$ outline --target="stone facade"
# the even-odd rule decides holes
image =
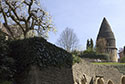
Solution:
[[[37,66],[30,66],[29,69],[31,70],[27,71],[27,69],[25,72],[21,73],[16,76],[16,84],[73,84],[74,80],[73,82],[73,77],[72,68],[67,68],[61,67],[63,68],[51,67],[43,68],[41,69]]]
[[[77,84],[109,84],[112,82],[114,84],[123,84],[125,83],[121,83],[121,79],[123,75],[122,73],[121,73],[115,68],[111,66],[107,66],[101,65],[90,64],[90,63],[83,60],[82,59],[81,63],[73,65],[73,73],[74,83]],[[86,83],[82,83],[81,80],[84,78],[86,78]],[[110,80],[110,83],[109,82]]]
[[[6,25],[0,22],[0,30],[6,34],[7,38],[12,38],[13,37],[18,39],[19,38],[23,35],[23,32],[18,25],[12,24],[14,25],[9,25],[10,29],[8,29]],[[22,24],[23,27],[26,27],[24,26],[26,25]]]
[[[118,61],[117,54],[116,41],[114,35],[108,22],[106,19],[107,18],[104,18],[101,25],[97,38],[97,42],[99,39],[103,39],[102,38],[106,40],[106,48],[105,52],[102,53],[108,53],[110,57],[110,61],[117,62]]]
[[[82,59],[83,60],[79,63],[74,64],[72,67],[73,68],[68,68],[60,67],[62,68],[55,67],[41,68],[41,69],[37,66],[31,66],[30,65],[29,70],[28,72],[26,71],[22,73],[18,74],[17,79],[16,84],[125,84],[125,76],[121,73],[115,68],[110,66],[106,66],[98,65],[91,64],[87,62]]]

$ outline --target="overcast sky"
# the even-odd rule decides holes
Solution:
[[[125,44],[125,0],[41,0],[41,4],[44,9],[49,12],[52,17],[53,22],[56,27],[57,31],[56,34],[52,33],[49,34],[49,38],[48,41],[54,44],[55,44],[61,33],[66,27],[72,28],[76,34],[79,40],[80,40],[80,44],[82,49],[85,49],[86,44],[86,40],[90,38],[91,38],[95,41],[100,27],[103,17],[106,17],[109,23],[112,28],[112,30],[114,33],[116,40],[117,46],[116,46],[119,50],[119,48],[124,46]]]

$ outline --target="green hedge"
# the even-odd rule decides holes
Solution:
[[[33,64],[40,66],[40,67],[55,66],[59,67],[63,66],[67,67],[71,67],[72,63],[72,59],[73,59],[71,54],[61,48],[57,47],[54,45],[48,42],[44,39],[39,37],[33,37],[35,38],[31,38],[20,40],[12,41],[10,44],[11,53],[11,57],[13,57],[16,63],[15,63],[16,65],[15,66],[17,67],[18,71],[20,71],[24,70],[27,66],[31,65],[35,65]]]
[[[94,51],[87,51],[87,50],[83,52],[80,56],[80,57],[84,58],[97,59],[101,59],[109,61],[109,56],[106,54],[97,53]]]

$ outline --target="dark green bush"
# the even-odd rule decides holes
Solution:
[[[72,55],[66,51],[61,48],[57,47],[56,46],[51,44],[52,43],[48,43],[45,39],[38,37],[33,37],[35,38],[31,38],[20,40],[12,41],[10,44],[10,49],[12,50],[11,52],[11,56],[14,58],[17,69],[17,71],[21,71],[25,69],[27,66],[32,65],[37,65],[41,67],[54,66],[60,67],[63,66],[71,66],[72,64]]]
[[[5,35],[0,31],[0,61],[2,61],[3,57],[4,59],[6,55],[7,57],[8,51],[8,46]],[[0,64],[1,64],[1,63],[0,62]]]
[[[10,81],[2,81],[4,82],[0,82],[0,84],[12,84],[12,82]]]
[[[125,63],[125,57],[122,57],[120,60],[121,63]]]
[[[5,33],[4,33],[0,31],[0,82],[6,80],[10,80],[12,77],[12,72],[10,68],[12,63],[12,61],[10,60],[12,60],[9,56],[9,48],[7,40],[6,42],[6,37]]]
[[[0,83],[2,84],[6,84],[8,83],[3,81],[7,81],[13,79],[14,75],[24,71],[28,67],[32,65],[36,65],[43,68],[44,67],[52,66],[61,67],[71,67],[72,65],[73,59],[72,54],[69,53],[61,48],[58,47],[48,42],[44,39],[39,37],[30,38],[21,40],[10,41],[6,41],[5,35],[0,35]]]
[[[92,50],[88,51],[90,50],[86,50],[79,56],[83,58],[98,59],[107,60],[108,61],[109,60],[109,56],[107,54],[103,53],[104,54],[98,53],[96,53],[96,52]]]

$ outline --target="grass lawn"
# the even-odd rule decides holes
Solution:
[[[95,63],[91,63],[93,64],[106,65],[125,65],[125,63],[121,63],[109,62],[93,62]]]

